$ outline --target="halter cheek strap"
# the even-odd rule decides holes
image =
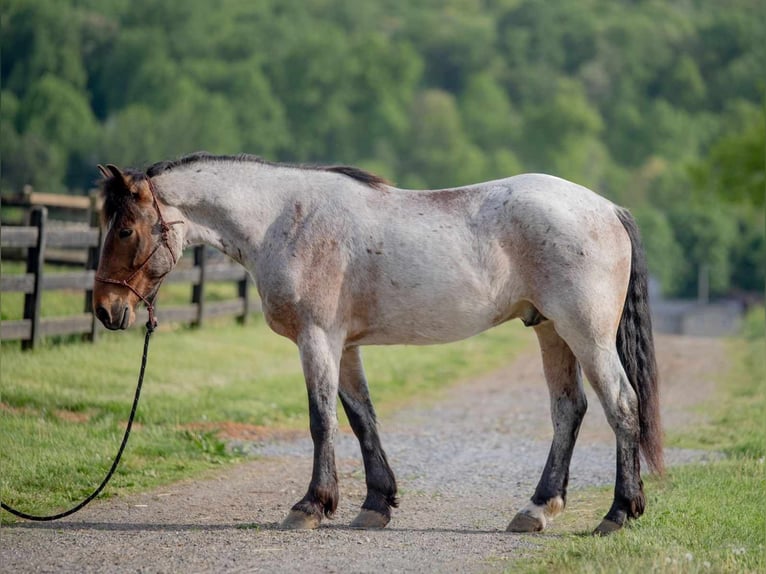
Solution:
[[[148,314],[147,330],[152,331],[156,328],[157,322],[154,313],[154,307],[153,300],[149,301],[148,294],[142,294],[130,283],[134,278],[148,263],[157,252],[162,245],[169,251],[173,264],[160,278],[158,288],[164,278],[173,268],[177,262],[176,256],[169,244],[169,233],[172,225],[185,223],[180,220],[166,222],[160,209],[155,188],[151,179],[147,178],[148,185],[152,196],[152,202],[155,209],[160,227],[160,242],[156,244],[151,252],[144,260],[127,278],[122,280],[105,277],[96,276],[94,280],[104,283],[112,284],[127,288],[141,300],[147,308]]]

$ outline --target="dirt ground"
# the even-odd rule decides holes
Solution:
[[[511,567],[513,560],[534,551],[543,535],[515,535],[503,531],[514,514],[530,497],[543,466],[552,432],[546,390],[535,344],[505,368],[454,387],[436,402],[409,407],[381,420],[381,437],[399,482],[401,503],[387,529],[380,531],[359,531],[348,527],[364,497],[363,468],[354,437],[343,431],[337,442],[337,459],[342,499],[336,516],[314,531],[282,531],[276,528],[291,506],[304,493],[311,471],[311,444],[307,436],[251,436],[233,433],[232,441],[255,456],[253,460],[233,466],[212,479],[183,482],[139,495],[96,502],[73,516],[54,523],[21,522],[0,528],[0,570],[7,572],[414,572],[498,572]],[[656,340],[662,379],[664,425],[669,430],[699,423],[693,407],[711,396],[715,380],[727,367],[724,343],[720,340],[662,336]],[[570,491],[614,482],[614,440],[596,398],[589,392],[589,408],[571,466]],[[665,458],[670,465],[705,459],[708,453],[668,448]],[[604,498],[604,511],[611,501]]]

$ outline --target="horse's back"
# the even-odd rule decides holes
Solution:
[[[525,317],[533,307],[551,320],[574,308],[577,316],[597,298],[614,298],[615,268],[630,264],[630,246],[612,203],[579,185],[547,175],[527,174],[453,189],[428,191],[380,190],[354,185],[349,189],[301,197],[271,231],[275,247],[256,272],[265,308],[308,309],[315,322],[345,331],[350,341],[360,344],[427,344],[461,340],[515,317]]]
[[[356,306],[366,311],[353,338],[364,343],[432,343],[462,339],[529,312],[530,305],[551,316],[559,315],[559,307],[590,305],[589,294],[610,296],[615,289],[602,283],[614,281],[613,272],[631,252],[624,244],[625,233],[615,215],[614,204],[585,188],[555,177],[538,174],[527,174],[455,189],[419,192],[393,191],[389,209],[378,204],[376,211],[368,210],[369,220],[357,237],[352,298],[362,292],[367,305]]]

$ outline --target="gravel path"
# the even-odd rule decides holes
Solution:
[[[514,535],[503,532],[508,522],[531,495],[547,455],[551,431],[546,389],[536,346],[532,346],[506,368],[455,387],[433,404],[409,407],[381,420],[381,437],[400,484],[401,505],[384,531],[356,531],[347,527],[364,497],[363,471],[356,441],[349,432],[342,432],[337,444],[338,473],[341,484],[341,501],[336,517],[315,531],[285,532],[275,527],[305,490],[311,470],[311,442],[306,438],[274,438],[256,443],[234,438],[233,442],[259,458],[233,467],[211,480],[186,481],[149,493],[95,503],[72,517],[55,523],[20,523],[0,528],[0,571],[11,572],[495,572],[508,568],[509,561],[534,551],[539,535]],[[715,378],[727,367],[724,345],[718,340],[660,336],[657,342],[663,389],[665,428],[677,428],[698,422],[692,407],[711,395]],[[613,435],[594,396],[589,392],[589,408],[571,466],[570,490],[612,483],[614,474]],[[668,464],[681,464],[706,458],[705,452],[667,449]]]

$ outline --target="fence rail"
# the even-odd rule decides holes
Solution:
[[[57,226],[48,220],[48,211],[45,206],[33,205],[29,212],[29,226],[3,226],[0,235],[2,250],[26,251],[26,268],[23,274],[3,274],[0,278],[0,293],[24,293],[23,319],[17,320],[3,320],[0,324],[0,340],[21,340],[23,350],[37,347],[43,337],[80,334],[90,341],[95,340],[100,327],[92,312],[91,298],[101,239],[99,227],[70,227]],[[162,306],[162,321],[200,325],[207,319],[222,316],[234,316],[243,322],[251,312],[258,311],[259,307],[249,296],[249,276],[243,268],[233,263],[210,261],[203,246],[194,249],[193,267],[175,269],[166,279],[166,283],[190,283],[192,287],[191,303],[186,305]],[[64,317],[41,317],[42,292],[53,290],[74,290],[83,292],[83,313]],[[69,272],[45,273],[46,252],[71,249],[87,250],[85,269]],[[237,298],[223,301],[205,301],[206,285],[210,282],[234,282],[237,287]],[[145,310],[138,310],[138,324],[143,324],[146,314]],[[91,225],[97,225],[97,216],[91,218]],[[92,202],[83,204],[82,208],[94,206]]]

